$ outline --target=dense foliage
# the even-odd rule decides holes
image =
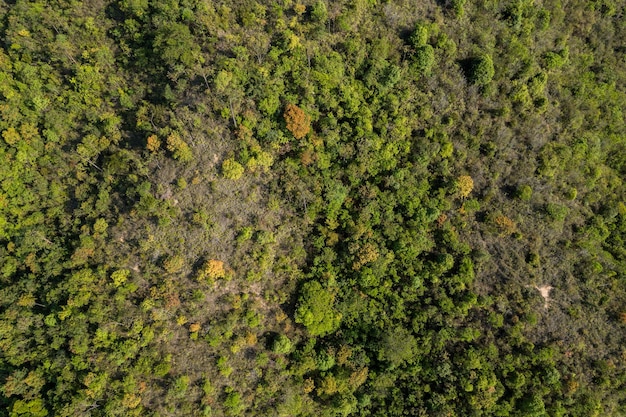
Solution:
[[[102,0],[18,0],[0,2],[0,411],[5,416],[601,416],[626,414],[626,65],[626,3],[615,0],[530,1],[288,0]]]

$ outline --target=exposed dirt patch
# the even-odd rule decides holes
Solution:
[[[542,286],[534,286],[535,289],[539,291],[541,295],[544,299],[544,308],[549,308],[549,303],[551,300],[549,296],[550,292],[553,288],[552,286],[548,285],[544,285]]]

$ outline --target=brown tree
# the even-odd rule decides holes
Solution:
[[[287,129],[293,134],[296,139],[300,139],[304,137],[309,133],[310,129],[310,117],[306,115],[304,111],[295,105],[291,104],[288,104],[283,115],[285,119]]]

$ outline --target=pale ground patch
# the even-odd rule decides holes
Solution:
[[[549,307],[549,303],[551,300],[549,296],[550,292],[553,288],[553,287],[549,285],[537,286],[535,284],[534,288],[539,291],[541,295],[544,299],[544,308],[548,308]]]

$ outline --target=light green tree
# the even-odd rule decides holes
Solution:
[[[304,284],[301,293],[295,317],[296,322],[303,324],[312,335],[323,335],[332,332],[338,328],[342,316],[333,309],[334,299],[334,295],[326,289],[317,281],[311,281]]]
[[[484,85],[489,84],[495,75],[495,71],[493,61],[491,56],[487,54],[483,54],[473,60],[470,76],[470,80],[473,84],[480,85]]]
[[[243,176],[244,172],[244,167],[235,160],[231,158],[224,161],[222,165],[222,173],[225,179],[239,180]]]

